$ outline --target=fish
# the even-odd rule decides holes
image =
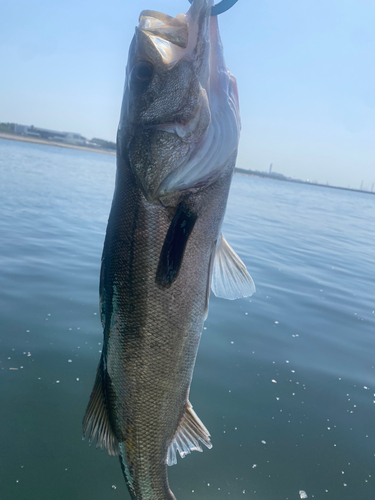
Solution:
[[[223,236],[221,230],[236,159],[240,130],[240,118],[236,80],[226,68],[216,15],[210,16],[212,0],[194,0],[188,12],[174,17],[148,9],[142,12],[129,50],[123,99],[117,136],[117,163],[115,189],[106,232],[100,271],[100,307],[104,341],[94,385],[83,421],[83,435],[113,456],[118,456],[130,495],[133,500],[175,500],[168,481],[168,465],[177,464],[177,454],[183,457],[191,452],[212,447],[210,433],[193,409],[189,399],[191,380],[204,323],[208,313],[210,290],[218,297],[232,299],[251,296],[256,287],[244,264]]]

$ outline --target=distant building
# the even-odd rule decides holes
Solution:
[[[26,136],[48,140],[57,142],[61,142],[74,145],[86,145],[87,141],[82,135],[76,133],[66,132],[62,132],[33,126],[27,126],[18,124],[14,124],[14,133],[21,135]]]
[[[38,137],[45,140],[58,140],[62,141],[64,138],[64,133],[55,131],[53,130],[36,127],[32,125],[32,126],[27,127],[26,134],[26,135],[36,137]]]
[[[86,140],[84,137],[79,134],[75,133],[63,132],[64,136],[63,141],[64,142],[71,144],[78,145],[85,145],[87,141]]]
[[[4,123],[0,122],[0,132],[5,133],[16,134],[20,136],[36,138],[37,139],[41,139],[45,141],[58,142],[72,145],[89,147],[96,149],[106,150],[112,152],[116,151],[116,143],[98,138],[94,138],[90,141],[80,134],[71,132],[64,132],[38,127],[31,125],[32,126],[10,123]]]
[[[14,125],[14,133],[21,135],[26,135],[29,127],[25,125],[15,124]]]
[[[29,137],[37,138],[41,138],[41,136],[39,132],[33,132],[35,131],[28,129],[30,130],[27,130],[25,135]]]

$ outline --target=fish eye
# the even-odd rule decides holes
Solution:
[[[138,61],[140,62],[136,63],[132,70],[131,74],[131,78],[133,82],[137,82],[142,83],[148,82],[152,77],[153,73],[153,66],[150,62],[146,61]]]

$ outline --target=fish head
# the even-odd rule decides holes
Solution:
[[[129,52],[123,102],[118,133],[118,154],[126,158],[146,198],[152,202],[159,202],[164,197],[212,183],[227,169],[229,160],[234,157],[238,146],[240,124],[236,81],[225,65],[216,16],[210,16],[213,0],[195,0],[186,15],[180,14],[175,18],[153,11],[142,11]]]

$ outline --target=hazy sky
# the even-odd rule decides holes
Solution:
[[[375,0],[240,0],[231,10],[219,18],[227,65],[237,78],[240,96],[242,127],[238,167],[267,170],[271,162],[275,171],[291,176],[346,186],[359,187],[363,179],[365,188],[370,188],[375,179]],[[173,15],[188,10],[188,0],[32,0],[1,0],[0,13],[0,120],[80,133],[89,138],[98,137],[114,141],[119,115],[128,49],[140,11],[144,9],[158,10]]]

